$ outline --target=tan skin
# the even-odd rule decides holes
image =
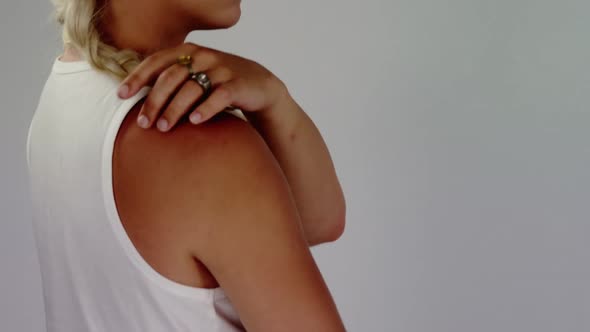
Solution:
[[[262,65],[244,58],[184,41],[190,31],[225,28],[234,25],[240,17],[239,1],[199,0],[112,0],[105,11],[104,32],[115,46],[134,49],[148,57],[122,84],[129,88],[120,90],[121,98],[128,98],[145,85],[154,86],[148,97],[131,110],[124,121],[117,137],[113,159],[113,178],[117,206],[126,230],[143,257],[159,272],[170,279],[192,286],[210,288],[221,285],[236,308],[248,331],[344,331],[343,325],[329,291],[307,247],[339,239],[344,229],[345,202],[329,152],[319,132],[311,120],[292,98],[284,84]],[[193,69],[207,73],[213,84],[212,92],[202,103],[194,104],[203,91],[195,82],[187,81],[188,70],[174,63],[179,54],[190,54],[193,58]],[[250,124],[221,111],[229,104],[241,108]],[[67,48],[62,61],[80,60],[73,50]],[[148,116],[148,130],[140,128],[138,120],[141,114]],[[162,132],[154,126],[158,119],[167,119],[168,125]],[[188,116],[195,113],[202,114],[198,124],[190,124]],[[143,15],[129,15],[140,6]],[[241,165],[230,169],[225,165]]]
[[[335,240],[344,232],[346,206],[343,192],[337,177],[329,151],[319,131],[313,122],[291,96],[282,81],[257,62],[217,50],[192,44],[184,44],[187,35],[194,30],[229,28],[237,23],[241,15],[240,0],[111,0],[105,11],[104,28],[105,35],[110,36],[111,43],[120,48],[131,48],[148,57],[121,85],[131,84],[130,92],[122,98],[129,97],[143,85],[154,86],[146,102],[150,106],[141,112],[148,116],[150,128],[160,118],[166,119],[171,129],[184,113],[201,113],[204,121],[230,104],[239,107],[266,142],[278,161],[289,182],[301,219],[308,243],[314,245]],[[190,54],[193,58],[193,70],[206,72],[212,81],[212,92],[202,105],[194,109],[185,106],[201,97],[202,89],[195,82],[187,81],[188,69],[174,64],[179,54]],[[167,98],[171,101],[169,107],[164,108],[161,101]],[[141,5],[141,15],[129,15],[137,10]],[[174,93],[171,87],[176,87],[178,93]],[[173,84],[167,85],[165,80],[170,80]]]

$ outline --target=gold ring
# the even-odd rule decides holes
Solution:
[[[182,55],[177,58],[177,62],[179,65],[186,66],[190,75],[194,75],[196,73],[192,67],[192,59],[191,55]]]
[[[181,65],[187,66],[192,64],[192,57],[189,55],[182,55],[177,58],[177,63]]]

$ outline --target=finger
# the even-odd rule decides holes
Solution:
[[[177,60],[172,58],[172,50],[166,49],[153,54],[144,59],[140,64],[135,67],[132,71],[120,84],[118,90],[118,96],[124,99],[129,98],[134,95],[144,86],[149,85],[155,81],[157,77],[156,73],[160,73],[175,62]]]
[[[189,74],[187,69],[178,65],[172,65],[159,76],[154,86],[150,91],[138,115],[137,121],[141,128],[148,128],[152,126],[159,114],[171,97],[181,86],[187,78]]]
[[[161,50],[149,56],[140,63],[121,83],[119,87],[118,94],[120,98],[128,98],[134,95],[143,87],[155,81],[161,72],[165,70],[168,67],[177,62],[178,56],[183,55],[190,55],[194,58],[198,50],[202,48],[201,46],[191,43],[185,43],[177,47]]]
[[[173,98],[169,106],[165,109],[160,117],[163,121],[158,120],[162,124],[162,128],[166,131],[174,126],[184,114],[185,114],[198,103],[203,95],[203,89],[194,81],[188,79],[188,87],[186,83],[181,89],[185,89],[189,91],[179,91]],[[222,84],[230,80],[234,73],[225,66],[220,66],[210,71],[207,75],[212,83],[212,87]],[[189,98],[191,95],[194,99],[190,105],[188,100],[180,100],[176,101],[176,98]]]
[[[232,104],[233,101],[242,90],[243,92],[243,87],[244,81],[238,78],[239,79],[234,79],[224,83],[215,88],[208,98],[193,111],[189,117],[190,122],[194,124],[202,123]]]
[[[175,96],[157,122],[157,128],[164,133],[174,126],[182,116],[184,114],[194,105],[203,94],[203,89],[195,82],[191,80],[187,80],[186,82]]]

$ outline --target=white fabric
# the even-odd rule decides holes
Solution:
[[[33,226],[40,263],[47,327],[47,332],[118,332],[245,331],[236,312],[221,288],[207,289],[180,284],[161,275],[144,260],[131,242],[120,221],[113,194],[111,166],[115,137],[126,114],[151,88],[145,87],[135,96],[127,100],[120,99],[117,95],[118,82],[106,74],[92,68],[88,62],[63,62],[56,57],[51,72],[46,82],[29,128],[27,142],[27,160],[33,209]]]

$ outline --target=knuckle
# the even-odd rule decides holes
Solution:
[[[243,77],[239,76],[235,78],[234,77],[233,81],[235,85],[240,86],[244,84],[245,84],[246,80]]]
[[[171,70],[166,70],[160,74],[160,78],[164,84],[170,83],[174,78],[176,73],[175,71]]]
[[[227,85],[221,85],[218,89],[218,93],[219,97],[223,100],[227,100],[231,99],[232,93],[230,87]]]
[[[184,42],[183,46],[187,51],[192,52],[196,51],[198,48],[198,46],[194,43],[189,41],[185,41],[187,42]]]
[[[194,101],[194,97],[190,96],[183,96],[179,95],[174,97],[172,101],[171,100],[170,105],[172,105],[176,111],[182,111],[189,108]]]
[[[267,87],[279,87],[282,89],[286,89],[286,87],[283,81],[281,80],[276,76],[270,72],[269,71],[265,77],[264,76],[264,81]]]
[[[200,56],[207,57],[209,57],[213,55],[213,51],[209,48],[203,47],[199,49],[199,52]]]
[[[125,79],[125,83],[128,85],[133,85],[135,81],[139,80],[138,79],[137,74],[137,72],[132,72],[132,73],[128,75]]]
[[[169,84],[176,84],[176,82],[186,69],[178,66],[172,66],[167,69],[160,74],[158,80],[162,82],[162,83],[166,85]]]
[[[228,67],[226,66],[222,66],[217,69],[219,77],[222,80],[229,80],[233,75],[233,71]]]
[[[137,73],[132,77],[132,81],[135,82],[146,82],[148,79],[147,74],[143,71],[141,71]]]
[[[181,117],[188,110],[190,105],[187,105],[186,101],[180,100],[173,100],[168,106],[165,110],[164,113],[173,121],[174,121]]]
[[[150,65],[158,61],[160,54],[157,52],[146,57],[144,61],[147,65]]]
[[[177,66],[173,66],[172,69],[171,69],[174,74],[174,76],[180,76],[185,77],[188,75],[188,71],[186,67],[175,65]]]
[[[149,114],[153,113],[153,112],[157,106],[157,101],[155,97],[153,96],[149,97],[151,98],[146,98],[145,102],[144,103],[144,112],[145,114]]]
[[[264,76],[264,80],[268,83],[276,83],[277,79],[272,73],[267,71]]]
[[[180,107],[176,104],[178,103],[170,103],[164,110],[162,113],[162,117],[164,117],[164,115],[167,119],[171,120],[175,117],[173,115],[177,113],[179,108]]]
[[[217,63],[219,59],[217,52],[209,48],[201,48],[198,52],[198,58],[199,56],[201,62],[206,63]]]

